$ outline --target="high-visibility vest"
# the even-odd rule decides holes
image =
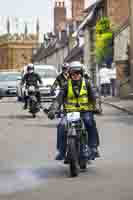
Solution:
[[[88,94],[88,93],[85,80],[83,78],[82,83],[80,93],[78,97],[76,97],[73,91],[72,81],[70,80],[68,80],[68,88],[67,97],[66,95],[65,101],[64,108],[66,112],[84,111],[93,111],[95,106],[95,103],[90,99],[89,101]]]

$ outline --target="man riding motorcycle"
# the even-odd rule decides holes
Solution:
[[[68,63],[64,63],[62,66],[62,72],[58,75],[51,88],[51,93],[54,93],[55,89],[59,86],[60,89],[64,87],[64,86],[67,82],[69,75],[68,71],[69,69],[69,64]]]
[[[24,85],[25,83],[25,87],[26,89],[30,86],[34,86],[36,89],[36,97],[39,104],[40,104],[40,93],[38,83],[39,81],[39,84],[42,84],[42,81],[40,75],[34,72],[34,65],[31,63],[32,64],[28,64],[27,67],[27,72],[23,77],[21,83],[21,85]],[[24,109],[27,109],[28,103],[28,97],[26,93],[26,91],[24,93]]]
[[[63,90],[61,90],[56,100],[52,106],[48,114],[49,119],[53,119],[57,110],[60,105],[64,105],[64,111],[67,112],[72,112],[79,111],[82,113],[82,117],[86,128],[88,133],[88,144],[91,149],[91,157],[88,159],[92,160],[99,156],[98,148],[99,144],[99,138],[97,129],[93,114],[93,112],[95,109],[95,100],[96,102],[95,96],[91,87],[91,86],[90,82],[83,77],[83,68],[82,64],[74,65],[76,64],[72,63],[70,64],[69,73],[69,77],[68,81]],[[65,129],[66,119],[67,118],[63,117],[60,124],[62,125],[62,132],[60,133],[62,136],[62,140],[60,140],[59,148],[58,150],[60,151],[58,156],[57,157],[58,160],[63,160],[65,157],[65,150],[66,144]]]

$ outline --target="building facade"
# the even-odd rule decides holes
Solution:
[[[109,17],[111,21],[111,25],[112,24],[115,31],[114,38],[114,63],[116,64],[117,76],[117,82],[119,83],[117,89],[118,93],[118,97],[119,95],[122,97],[127,96],[130,91],[130,84],[129,79],[130,75],[129,70],[130,72],[130,59],[128,53],[128,49],[130,45],[130,34],[129,15],[129,1],[121,0],[107,0],[107,14]]]
[[[72,19],[76,21],[81,21],[82,14],[85,8],[85,0],[71,0],[72,8]]]
[[[107,14],[109,17],[113,25],[119,27],[121,25],[123,25],[128,18],[129,16],[129,1],[127,0],[107,0]]]
[[[39,46],[39,23],[37,20],[36,29],[36,33],[34,34],[28,34],[28,29],[26,23],[24,33],[18,34],[19,33],[11,34],[10,31],[10,22],[8,18],[7,25],[7,34],[1,35],[0,36],[0,70],[18,70],[24,65],[30,62],[32,62],[32,57],[33,53]]]
[[[24,65],[32,61],[32,57],[34,49],[36,49],[38,46],[38,41],[36,36],[34,35],[30,35],[26,38],[22,36],[19,36],[16,34],[11,36],[5,35],[1,36],[0,39],[0,70],[17,69],[19,69]]]

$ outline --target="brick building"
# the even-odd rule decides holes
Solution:
[[[73,20],[78,21],[80,21],[82,16],[83,11],[85,7],[85,0],[71,0],[72,4],[72,16]]]
[[[65,29],[65,26],[67,19],[66,9],[64,1],[57,0],[55,1],[54,14],[54,31],[56,35],[60,32],[60,31]]]
[[[128,52],[129,54],[130,38],[130,33],[129,14],[129,1],[123,0],[107,0],[107,14],[109,17],[113,26],[115,31],[114,40],[114,61],[116,65],[117,73],[117,79],[119,82],[120,86],[118,94],[123,97],[128,95],[128,94],[130,91],[130,84],[129,80],[130,74],[130,67],[129,63],[130,58]]]
[[[117,26],[123,25],[128,18],[129,16],[129,4],[128,0],[107,0],[107,14],[110,18],[112,23]]]

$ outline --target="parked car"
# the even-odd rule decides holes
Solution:
[[[12,96],[16,96],[17,86],[17,82],[21,75],[20,72],[14,71],[3,71],[5,72],[0,72],[0,96],[3,97]]]
[[[43,85],[39,87],[41,95],[43,101],[50,101],[54,99],[55,99],[56,96],[58,92],[58,88],[54,95],[51,95],[51,87],[55,80],[58,74],[58,73],[55,67],[51,65],[34,65],[35,69],[35,72],[39,74],[40,75],[43,82]],[[20,80],[17,86],[17,94],[18,100],[22,100],[24,95],[24,86],[22,87],[20,83],[21,82]],[[22,71],[24,71],[23,69]],[[23,77],[23,74],[22,75]]]

